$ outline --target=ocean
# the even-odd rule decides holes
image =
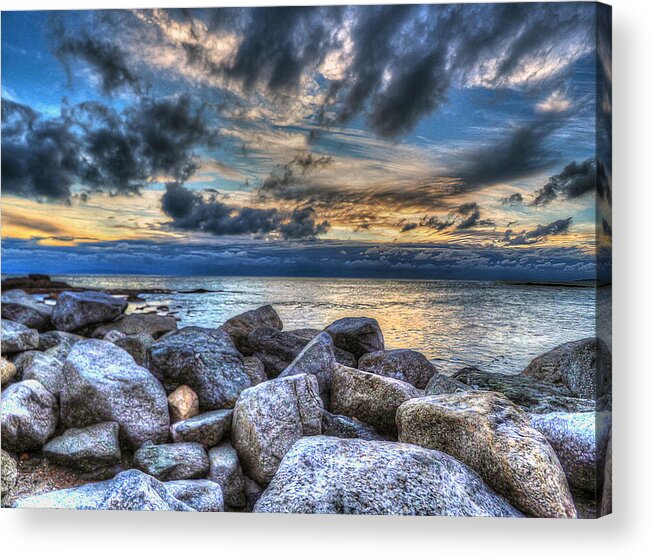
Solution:
[[[168,306],[170,312],[180,320],[180,326],[217,327],[233,315],[267,304],[273,305],[283,321],[286,330],[309,327],[322,328],[338,318],[349,316],[367,316],[377,319],[383,331],[387,348],[410,348],[422,352],[447,373],[464,366],[475,366],[485,371],[514,374],[523,370],[532,358],[562,343],[595,335],[595,313],[596,297],[594,288],[510,284],[490,282],[360,279],[304,278],[126,276],[56,276],[72,285],[93,288],[161,289],[173,291],[169,294],[143,294],[148,306]],[[143,304],[132,303],[132,311]],[[186,292],[202,289],[211,292]]]

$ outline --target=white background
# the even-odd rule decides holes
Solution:
[[[649,131],[651,28],[651,2],[639,0],[613,0],[614,85],[614,214],[615,254],[614,297],[614,515],[600,520],[580,521],[372,517],[262,516],[251,515],[23,510],[0,510],[0,546],[3,557],[62,556],[74,557],[135,556],[239,557],[244,556],[364,557],[395,556],[402,558],[415,552],[436,558],[448,555],[456,558],[477,555],[483,558],[517,556],[535,557],[574,556],[648,556],[651,538],[650,489],[651,462],[649,421],[651,364],[649,357],[649,294],[651,287],[649,220],[651,182],[648,175],[651,158]],[[40,0],[0,0],[1,10],[162,7],[236,5],[228,2],[194,0],[190,2],[157,0]],[[275,5],[284,3],[259,0],[247,5]],[[308,4],[317,2],[284,1],[288,4]]]

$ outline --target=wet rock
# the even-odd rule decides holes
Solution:
[[[39,333],[34,329],[29,328],[19,323],[4,319],[1,319],[1,351],[2,355],[6,355],[38,348],[39,342]]]
[[[245,489],[244,477],[237,453],[233,447],[228,443],[224,443],[216,447],[212,448],[209,452],[210,469],[208,478],[221,486],[225,504],[230,508],[238,509],[245,508],[247,501]]]
[[[4,386],[7,383],[15,377],[17,370],[15,365],[11,362],[7,360],[3,357],[0,357],[0,385]]]
[[[2,393],[1,412],[1,442],[3,448],[18,453],[39,449],[53,436],[57,426],[59,414],[59,409],[56,398],[39,383],[34,380],[26,380],[9,385]]]
[[[18,473],[17,468],[17,462],[8,452],[3,449],[0,450],[1,455],[0,460],[1,465],[0,478],[1,483],[0,488],[0,497],[4,497],[16,485]]]
[[[576,517],[576,512],[565,475],[554,451],[542,434],[530,427],[527,415],[502,395],[491,392],[476,391],[427,397],[408,401],[399,408],[396,418],[400,441],[448,453],[473,469],[497,492],[526,514],[536,517]]]
[[[165,483],[165,487],[170,494],[176,499],[197,511],[202,512],[224,512],[224,502],[221,487],[215,482],[205,479],[198,479],[196,480],[187,480],[169,481]]]
[[[205,450],[200,444],[191,442],[155,445],[146,441],[134,454],[133,459],[134,467],[162,481],[196,479],[205,477],[209,470],[210,464]]]
[[[52,310],[52,306],[40,302],[34,297],[21,290],[12,290],[3,294],[1,300],[1,311],[2,319],[7,319],[21,324],[29,328],[35,329],[40,332],[45,331],[53,327],[51,320]]]
[[[275,310],[269,304],[256,309],[240,314],[231,318],[224,323],[222,327],[231,337],[238,350],[245,356],[253,356],[253,350],[249,343],[249,335],[256,329],[262,327],[278,330],[283,330],[283,323]]]
[[[420,389],[424,389],[430,380],[437,372],[436,367],[421,353],[406,349],[399,349],[395,350],[383,350],[365,354],[360,357],[358,363],[358,369],[407,382]]]
[[[216,445],[230,432],[233,413],[232,409],[207,412],[191,418],[173,424],[170,429],[173,442],[196,442],[201,444],[204,448],[208,449]]]
[[[169,332],[177,330],[177,323],[174,317],[170,316],[162,316],[154,313],[144,314],[138,314],[134,313],[125,315],[110,323],[100,325],[92,332],[92,336],[96,338],[103,338],[105,334],[112,330],[118,331],[128,336],[136,336],[142,334],[148,335],[156,339]]]
[[[150,371],[160,379],[169,393],[184,384],[192,388],[199,398],[200,409],[204,411],[232,407],[242,391],[252,384],[246,373],[242,356],[237,350],[228,334],[222,330],[193,327],[186,327],[159,340],[150,347],[149,354]]]
[[[334,369],[331,399],[331,411],[336,414],[340,414],[355,418],[371,425],[381,433],[395,436],[397,432],[395,421],[396,411],[401,404],[413,398],[419,397],[423,394],[412,385],[402,381],[347,367],[338,364]]]
[[[72,332],[91,325],[113,320],[122,314],[126,309],[128,304],[125,299],[114,297],[106,293],[93,291],[75,292],[64,291],[59,295],[52,314],[52,321],[58,330]]]
[[[450,393],[455,393],[467,391],[472,391],[472,387],[454,378],[439,373],[432,376],[425,388],[425,395],[438,395]]]
[[[38,351],[27,351],[19,355],[15,362],[23,380],[33,379],[37,381],[43,385],[49,392],[58,397],[62,388],[63,378],[63,362],[50,354]]]
[[[260,513],[303,513],[415,515],[438,516],[496,516],[519,517],[520,513],[488,487],[476,473],[455,459],[440,452],[410,445],[388,442],[345,439],[318,436],[300,439],[286,455],[270,485],[257,502],[253,511]]]
[[[133,357],[137,364],[144,367],[148,368],[148,354],[149,348],[154,344],[154,339],[149,333],[138,333],[140,334],[125,335],[115,340],[114,344],[127,352]]]
[[[118,439],[119,424],[115,422],[106,422],[79,429],[72,428],[67,430],[60,436],[51,440],[43,448],[43,454],[54,463],[84,471],[91,471],[116,465],[120,462],[121,456]]]
[[[169,417],[166,393],[158,380],[146,369],[137,365],[129,354],[112,344],[101,340],[90,339],[74,344],[64,365],[64,381],[60,396],[61,402],[61,417],[66,426],[79,428],[106,421],[116,421],[120,426],[120,440],[135,449],[148,440],[158,443],[168,439]]]
[[[567,387],[573,396],[593,400],[610,393],[612,383],[611,354],[604,342],[595,338],[589,338],[563,344],[544,354],[534,359],[522,373],[522,376]]]
[[[333,414],[324,410],[322,420],[322,435],[340,438],[358,438],[368,440],[382,440],[384,439],[373,427],[358,420],[347,416]]]
[[[195,416],[199,413],[199,400],[195,392],[189,386],[183,385],[174,390],[168,397],[168,401],[170,414],[170,421],[173,423],[186,420]]]
[[[174,497],[171,491],[167,489],[165,484],[146,474],[136,470],[129,470],[118,474],[111,480],[85,484],[78,487],[56,491],[20,499],[13,506],[20,508],[74,509],[87,510],[128,510],[151,511],[194,511],[194,509]]]
[[[375,319],[369,318],[342,318],[329,325],[325,330],[331,337],[335,346],[352,354],[358,359],[363,355],[367,353],[384,350],[384,339],[378,323]]]
[[[243,357],[245,372],[248,376],[251,382],[251,386],[253,386],[268,380],[264,365],[261,360],[256,357],[250,356],[252,357]]]
[[[273,476],[283,456],[300,437],[321,434],[322,402],[318,394],[318,384],[315,376],[303,374],[296,376],[276,379],[258,385],[243,391],[235,406],[232,426],[231,439],[247,475],[262,484],[268,483]]]

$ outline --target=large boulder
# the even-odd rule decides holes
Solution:
[[[93,471],[118,464],[122,458],[118,438],[119,426],[117,422],[105,422],[79,429],[72,428],[67,430],[60,436],[49,441],[43,448],[43,454],[48,460],[61,465],[86,471]]]
[[[110,321],[123,314],[128,305],[126,299],[114,297],[106,293],[94,291],[75,292],[65,291],[59,294],[52,316],[52,321],[58,330],[70,332],[95,324]]]
[[[149,439],[157,444],[168,439],[169,417],[166,394],[160,382],[147,370],[137,365],[129,354],[109,342],[91,339],[74,344],[64,365],[64,381],[60,396],[61,404],[61,417],[66,426],[79,428],[106,421],[116,421],[120,426],[120,440],[132,448],[136,448]]]
[[[594,400],[575,398],[567,387],[520,375],[509,375],[498,373],[489,373],[471,368],[466,368],[456,373],[453,378],[475,389],[482,390],[495,391],[503,394],[514,403],[531,413],[545,413],[558,411],[573,412],[583,412],[594,411],[595,405]]]
[[[470,391],[474,388],[465,383],[444,374],[438,373],[433,376],[427,384],[424,391],[426,395],[440,395],[450,393],[455,393],[467,391]]]
[[[10,381],[16,376],[17,370],[15,364],[0,356],[0,385],[4,386],[4,385]]]
[[[245,488],[244,476],[236,450],[227,442],[213,448],[209,452],[210,472],[209,470],[208,478],[221,486],[225,504],[230,508],[239,509],[246,507],[247,500]]]
[[[1,315],[3,319],[7,319],[24,325],[29,328],[35,329],[40,332],[53,328],[51,318],[53,307],[42,302],[21,290],[12,290],[3,294],[1,298]]]
[[[224,512],[224,500],[222,491],[220,485],[207,479],[197,479],[195,480],[182,480],[165,482],[165,487],[172,496],[183,503],[197,511],[202,512]]]
[[[200,444],[192,442],[155,445],[150,442],[146,442],[134,453],[133,460],[134,467],[162,481],[196,479],[205,477],[209,470],[210,464],[205,450]]]
[[[596,338],[589,338],[563,344],[544,354],[532,360],[521,375],[555,384],[566,386],[574,397],[586,398],[594,400],[610,393],[612,382],[611,354],[604,342]]]
[[[150,369],[154,375],[160,379],[168,393],[185,384],[192,388],[199,398],[200,409],[204,411],[232,407],[242,391],[252,384],[246,373],[242,356],[236,348],[228,334],[223,330],[194,327],[186,327],[159,340],[151,346],[149,356]]]
[[[210,411],[182,421],[172,424],[170,429],[173,442],[196,442],[201,444],[204,448],[208,449],[218,444],[230,432],[233,414],[233,409]]]
[[[230,335],[239,351],[244,355],[249,356],[253,355],[253,350],[249,343],[248,336],[256,329],[262,327],[272,328],[279,331],[283,329],[283,323],[275,310],[268,304],[257,309],[248,311],[233,317],[228,320],[223,324],[222,328]]]
[[[8,492],[12,490],[16,484],[18,476],[17,461],[7,452],[3,449],[0,449],[0,462],[1,466],[0,475],[0,498],[5,496]]]
[[[118,331],[128,336],[136,336],[140,334],[148,335],[155,339],[160,337],[165,334],[177,330],[177,324],[176,319],[172,316],[163,316],[153,313],[142,314],[132,313],[120,317],[116,320],[105,324],[100,325],[92,331],[92,336],[96,338],[103,338],[110,331]]]
[[[137,364],[144,367],[148,367],[148,358],[149,348],[154,344],[154,338],[148,333],[139,333],[137,334],[125,335],[113,341],[115,345],[123,349],[133,357]]]
[[[296,441],[304,436],[321,434],[322,402],[319,396],[318,384],[315,376],[303,374],[296,376],[272,380],[245,390],[237,401],[234,411],[231,435],[231,439],[237,451],[246,474],[261,484],[266,484],[271,480],[283,456]]]
[[[395,421],[396,411],[401,404],[410,399],[420,397],[422,392],[409,383],[343,366],[338,364],[334,369],[331,398],[331,409],[333,413],[353,417],[374,427],[381,433],[395,436],[397,432]]]
[[[554,451],[543,435],[530,426],[527,415],[502,395],[491,392],[476,391],[427,397],[406,402],[398,410],[396,419],[400,441],[448,453],[472,468],[497,492],[526,514],[536,517],[576,517],[576,511],[564,472]]]
[[[360,357],[358,363],[358,369],[407,382],[420,389],[424,389],[432,377],[438,372],[435,366],[421,353],[407,349],[399,349],[395,350],[383,350],[365,354]]]
[[[367,353],[384,350],[384,339],[378,322],[372,318],[342,318],[329,325],[325,330],[332,338],[335,346],[348,352],[353,354],[358,359],[362,356]]]
[[[12,354],[29,350],[37,349],[39,344],[39,333],[34,329],[29,328],[19,323],[2,318],[1,323],[1,335],[0,348],[2,355]]]
[[[15,363],[20,373],[23,380],[33,379],[39,382],[51,393],[58,397],[62,388],[63,378],[63,362],[51,354],[38,351],[28,351],[20,354],[16,359]]]
[[[56,398],[39,383],[34,380],[26,380],[9,385],[2,393],[1,410],[1,439],[2,447],[16,453],[40,449],[54,434],[57,426],[59,415],[59,409]]]
[[[127,510],[150,511],[195,511],[192,507],[175,498],[172,491],[167,489],[166,484],[148,475],[137,470],[130,470],[120,473],[110,480],[86,484],[78,487],[50,492],[20,499],[13,506],[20,508],[74,509],[85,510]]]
[[[455,459],[440,452],[399,443],[345,439],[318,436],[299,440],[285,456],[270,485],[256,503],[254,511],[260,513],[328,513],[332,514],[486,516],[521,517],[520,513],[503,498],[494,493],[475,472]]]
[[[384,439],[373,427],[358,420],[347,416],[334,414],[324,411],[322,418],[322,435],[341,438],[358,438],[368,440],[382,440]]]

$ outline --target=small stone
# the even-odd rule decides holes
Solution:
[[[197,443],[180,443],[156,445],[146,442],[134,454],[134,466],[142,471],[163,481],[193,479],[205,477],[210,467],[208,457],[203,447]]]
[[[106,293],[93,291],[75,292],[65,291],[59,294],[52,316],[52,321],[58,330],[71,332],[90,325],[110,321],[121,315],[126,309],[128,304],[125,299],[114,297]]]
[[[249,344],[248,337],[256,328],[265,327],[281,330],[283,329],[283,323],[275,310],[270,305],[266,305],[254,310],[248,311],[233,317],[226,321],[222,327],[231,337],[237,348],[244,356],[253,356],[253,350]]]
[[[420,389],[424,389],[432,377],[438,372],[435,366],[422,354],[412,350],[404,349],[383,350],[365,354],[360,357],[358,363],[358,369],[407,382]]]
[[[39,334],[35,329],[31,329],[19,323],[4,319],[1,319],[1,351],[2,355],[17,353],[38,348],[39,342]]]
[[[186,420],[195,416],[199,413],[199,400],[195,392],[188,386],[182,385],[171,393],[168,397],[168,401],[170,413],[170,422],[175,423],[181,421]]]
[[[83,471],[92,471],[118,464],[121,458],[121,453],[118,440],[119,425],[115,422],[105,422],[79,429],[70,428],[60,436],[51,440],[43,448],[43,454],[52,462],[68,467],[79,469]]]
[[[172,440],[175,442],[199,442],[204,448],[208,449],[216,445],[230,432],[233,413],[232,409],[211,411],[196,416],[189,419],[174,423],[170,428]]]
[[[11,362],[7,360],[3,357],[0,357],[0,385],[4,385],[3,386],[15,377],[17,370],[15,365]]]
[[[369,318],[342,318],[329,325],[325,330],[331,337],[335,346],[348,352],[353,354],[357,359],[367,353],[384,350],[384,339],[379,324],[375,319]]]
[[[223,493],[225,503],[229,508],[240,509],[245,507],[247,502],[244,481],[244,477],[237,453],[229,443],[224,443],[211,449],[208,455],[210,463],[210,469],[208,478],[220,485]]]

